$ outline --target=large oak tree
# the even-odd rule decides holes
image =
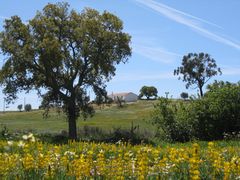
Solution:
[[[65,111],[68,116],[69,128],[69,135],[70,139],[77,139],[76,121],[80,114],[85,116],[92,113],[92,109],[89,103],[89,97],[87,94],[87,89],[92,88],[97,96],[106,96],[106,83],[115,75],[116,65],[122,62],[125,63],[131,55],[130,38],[128,34],[123,32],[123,23],[117,16],[105,11],[102,13],[92,9],[84,9],[81,13],[69,9],[68,3],[58,3],[56,4],[49,4],[44,7],[42,11],[37,12],[34,18],[24,23],[19,16],[15,16],[5,20],[4,29],[0,34],[0,48],[7,59],[0,72],[0,83],[4,88],[3,92],[7,95],[8,101],[12,101],[17,98],[18,91],[29,91],[33,89],[44,89],[45,94],[44,97],[45,105],[54,101],[62,103]]]

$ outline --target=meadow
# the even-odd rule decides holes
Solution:
[[[84,126],[98,127],[104,130],[110,130],[114,128],[130,128],[132,123],[137,126],[144,129],[150,129],[154,128],[151,124],[147,122],[148,117],[150,112],[153,108],[154,101],[138,101],[137,103],[127,104],[122,108],[117,107],[116,105],[106,106],[96,106],[94,111],[96,111],[94,116],[84,120],[80,117],[77,122],[78,127],[80,128]],[[36,110],[28,112],[10,112],[0,113],[0,124],[5,125],[11,131],[23,131],[32,130],[38,133],[47,133],[45,132],[57,133],[68,129],[68,125],[66,116],[62,113],[59,114],[55,111],[50,111],[48,119],[43,117],[43,110]]]

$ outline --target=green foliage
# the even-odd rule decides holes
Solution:
[[[185,83],[186,81],[186,88],[188,88],[193,85],[196,85],[197,88],[199,88],[201,98],[203,95],[203,87],[211,77],[217,75],[218,73],[222,74],[220,68],[217,68],[216,61],[208,54],[202,53],[196,54],[198,53],[190,53],[187,55],[183,56],[182,62],[181,66],[174,70],[174,75],[179,75],[179,79],[182,79]]]
[[[170,100],[166,98],[159,98],[158,103],[154,106],[154,110],[151,116],[151,120],[153,124],[157,126],[158,130],[158,135],[162,138],[169,141],[178,141],[182,142],[189,141],[192,137],[192,125],[190,120],[188,116],[187,115],[188,109],[188,105],[181,102],[177,103]]]
[[[224,82],[223,81],[217,82],[217,81],[211,86],[209,86],[209,91],[205,94],[205,98],[208,102],[210,106],[209,109],[213,119],[213,125],[215,128],[216,135],[214,136],[221,138],[223,137],[223,133],[227,133],[238,132],[240,129],[240,83],[232,84],[234,83]]]
[[[158,126],[159,132],[162,136],[173,141],[183,141],[188,140],[194,138],[202,140],[208,140],[223,139],[225,134],[239,133],[240,127],[240,83],[234,84],[227,82],[226,83],[221,81],[220,82],[216,82],[209,86],[207,91],[203,98],[199,99],[192,99],[187,102],[173,102],[167,99],[159,99],[159,102],[155,105],[153,114],[151,115],[152,122]]]
[[[217,132],[214,126],[214,120],[210,111],[209,112],[210,105],[208,100],[204,98],[200,99],[194,99],[190,101],[190,105],[188,113],[189,118],[190,118],[193,125],[193,132],[194,132],[193,136],[201,140],[211,140],[216,139],[215,137]]]
[[[32,108],[31,104],[26,104],[24,108],[26,112],[27,111],[28,112],[32,110]]]
[[[0,139],[7,139],[9,136],[9,130],[5,124],[1,124],[0,129]]]
[[[109,131],[101,129],[102,128],[96,127],[84,126],[77,132],[80,134],[81,140],[85,141],[102,142],[109,143],[126,142],[132,144],[150,143],[154,143],[151,140],[153,136],[149,130],[141,131],[139,125],[135,126],[132,121],[130,128],[126,128],[116,127]]]
[[[23,106],[24,105],[20,104],[16,107],[19,109],[20,113],[21,111],[23,107]]]
[[[97,97],[106,96],[106,83],[115,75],[116,65],[120,63],[125,63],[131,54],[130,41],[130,36],[123,32],[123,23],[118,17],[106,11],[101,14],[97,11],[89,8],[85,9],[80,13],[69,9],[69,5],[66,3],[49,4],[41,10],[37,12],[34,18],[25,23],[17,16],[13,16],[9,19],[5,20],[4,29],[0,34],[0,48],[7,59],[0,72],[0,85],[4,86],[3,92],[7,95],[10,102],[17,98],[17,91],[37,89],[41,95],[41,88],[48,92],[43,96],[45,107],[49,106],[54,102],[61,102],[68,117],[69,127],[69,137],[76,140],[76,120],[81,114],[83,118],[93,114],[93,108],[89,102],[90,98],[87,94],[88,88],[92,88]]]
[[[148,100],[152,97],[156,98],[155,99],[157,98],[157,94],[158,94],[157,88],[156,88],[153,86],[143,86],[140,90],[139,98],[141,99],[141,98],[145,96]]]

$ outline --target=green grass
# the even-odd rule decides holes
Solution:
[[[114,105],[110,107],[105,106],[104,108],[96,107],[96,112],[94,116],[84,121],[83,119],[79,118],[77,124],[78,128],[85,126],[91,126],[98,127],[104,130],[111,130],[114,128],[122,128],[124,129],[132,127],[131,126],[132,121],[135,126],[139,125],[140,129],[146,129],[151,130],[155,128],[151,124],[147,122],[150,112],[153,108],[154,101],[139,101],[131,104],[126,104],[123,108],[119,108]],[[10,112],[0,113],[0,124],[5,125],[11,131],[17,131],[32,130],[40,133],[51,132],[55,133],[60,132],[68,129],[68,125],[65,114],[59,114],[54,111],[50,112],[47,119],[43,118],[43,110],[36,110],[29,112]]]

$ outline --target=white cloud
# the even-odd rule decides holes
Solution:
[[[151,0],[134,0],[141,4],[152,9],[157,12],[172,20],[176,22],[184,25],[191,28],[192,29],[208,38],[212,39],[213,40],[240,50],[240,44],[234,41],[223,37],[218,35],[217,34],[210,31],[205,28],[202,27],[203,23],[213,25],[218,27],[221,28],[221,27],[213,23],[203,19],[197,17],[178,10],[170,7],[158,2]]]

